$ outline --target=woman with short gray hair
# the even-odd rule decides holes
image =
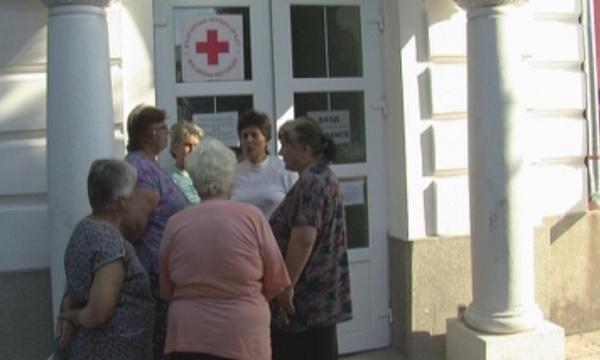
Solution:
[[[150,359],[152,355],[152,333],[154,322],[154,303],[150,290],[150,281],[135,253],[133,246],[123,239],[119,231],[119,224],[128,206],[136,181],[136,169],[122,160],[102,159],[92,162],[87,181],[89,202],[93,211],[76,225],[65,251],[64,259],[66,278],[65,293],[57,323],[57,335],[61,348],[67,348],[72,359]]]
[[[267,302],[290,283],[281,254],[278,249],[268,223],[257,207],[228,199],[237,162],[233,152],[219,141],[206,137],[186,159],[186,167],[202,199],[201,203],[187,208],[172,216],[166,226],[159,255],[161,296],[170,302],[169,307],[165,352],[172,360],[187,359],[226,359],[271,360],[271,351],[269,337],[270,314]]]
[[[167,169],[169,175],[177,186],[183,191],[190,203],[194,204],[198,203],[200,199],[188,173],[185,169],[185,159],[197,146],[204,135],[203,131],[199,126],[192,122],[185,120],[180,120],[170,128],[170,153],[175,162],[172,166]]]
[[[213,138],[206,138],[200,149],[190,154],[186,163],[186,167],[198,192],[204,196],[214,197],[220,195],[229,197],[229,193],[234,179],[234,174],[237,163],[235,155],[231,150],[226,147],[219,141]]]

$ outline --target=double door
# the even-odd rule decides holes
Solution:
[[[338,157],[332,167],[343,185],[349,248],[351,284],[354,319],[338,326],[340,352],[346,353],[388,346],[390,341],[387,227],[387,204],[385,194],[384,118],[382,109],[383,91],[380,54],[381,21],[379,0],[156,0],[154,4],[155,26],[155,64],[157,80],[157,103],[169,113],[172,121],[183,119],[196,121],[210,134],[219,138],[232,147],[236,145],[235,124],[238,115],[251,108],[267,113],[272,120],[273,138],[269,145],[271,153],[278,153],[277,131],[283,123],[298,116],[307,115],[317,118],[337,143]]]

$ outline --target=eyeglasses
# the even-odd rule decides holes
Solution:
[[[168,129],[169,128],[165,125],[159,125],[161,126],[152,127],[152,131],[154,132],[159,131],[167,131]]]

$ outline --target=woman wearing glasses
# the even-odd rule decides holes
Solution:
[[[125,238],[133,243],[140,261],[149,275],[152,294],[156,302],[154,337],[154,359],[162,359],[166,332],[166,324],[167,304],[159,298],[158,254],[164,229],[168,220],[172,215],[186,207],[189,203],[185,195],[156,161],[158,154],[167,146],[168,128],[165,119],[166,115],[165,110],[151,106],[139,105],[129,114],[127,128],[129,139],[127,147],[128,153],[125,160],[135,168],[138,175],[132,203],[121,227],[122,232]]]

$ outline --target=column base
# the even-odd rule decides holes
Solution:
[[[478,311],[473,304],[468,307],[464,315],[465,322],[471,327],[487,333],[496,334],[507,334],[525,332],[536,328],[539,322],[543,320],[543,312],[533,303],[529,306],[516,308],[511,311],[500,312]]]
[[[559,326],[547,321],[540,321],[538,326],[533,330],[512,334],[499,335],[479,332],[467,326],[464,322],[457,319],[447,319],[446,360],[565,360],[565,337],[564,330]]]

